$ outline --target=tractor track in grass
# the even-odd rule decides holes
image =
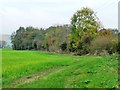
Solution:
[[[25,84],[30,83],[38,79],[39,78],[44,78],[45,79],[49,76],[59,72],[67,68],[69,66],[62,66],[58,67],[50,68],[49,69],[42,71],[41,72],[30,75],[23,77],[18,80],[14,81],[10,86],[11,88],[15,88]]]
[[[76,61],[68,65],[67,63],[67,65],[63,65],[59,66],[46,69],[37,73],[31,75],[25,76],[13,82],[10,86],[11,88],[15,88],[21,86],[25,84],[31,83],[38,79],[39,78],[48,79],[46,78],[52,75],[60,72],[66,69],[71,66],[71,65],[76,64],[78,63],[77,59]]]

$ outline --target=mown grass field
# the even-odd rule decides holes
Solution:
[[[58,54],[46,52],[36,51],[18,51],[5,49],[3,50],[2,51],[2,75],[3,83],[2,81],[3,88],[18,88],[16,87],[23,88],[111,88],[118,87],[118,73],[117,75],[118,61],[114,58],[116,57],[107,56],[109,57],[97,56],[73,56],[69,54]]]

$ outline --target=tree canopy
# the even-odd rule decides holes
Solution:
[[[64,53],[70,53],[70,52],[74,53],[78,55],[88,54],[92,52],[92,53],[96,51],[106,50],[108,53],[110,50],[110,49],[115,52],[118,51],[117,48],[118,45],[117,40],[117,36],[119,33],[120,32],[116,29],[103,29],[101,28],[102,26],[95,12],[89,8],[85,7],[86,8],[83,8],[74,13],[71,19],[71,23],[69,26],[68,24],[64,25],[50,26],[49,28],[45,29],[40,28],[40,29],[29,26],[31,27],[29,27],[23,28],[25,27],[19,27],[19,29],[11,35],[12,44],[13,49],[18,50],[42,50],[51,52]]]
[[[97,31],[99,30],[101,25],[100,24],[98,21],[98,17],[95,15],[94,11],[88,8],[82,8],[82,9],[77,11],[73,16],[71,19],[71,25],[72,29],[71,36],[71,40],[70,44],[71,42],[70,46],[71,44],[70,49],[71,47],[72,51],[76,52],[81,53],[81,49],[82,50],[86,51],[83,53],[87,53],[89,51],[87,50],[83,50],[87,48],[91,41],[96,35]]]

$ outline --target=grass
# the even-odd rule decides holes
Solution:
[[[0,89],[2,89],[2,49],[0,49]]]
[[[46,52],[36,51],[18,51],[5,49],[3,50],[2,51],[2,76],[3,80],[2,85],[3,83],[3,88],[10,88],[8,87],[17,88],[15,87],[24,88],[117,88],[118,86],[118,73],[117,75],[118,62],[114,57],[110,56],[107,57],[103,56],[73,56],[69,54],[59,54]]]

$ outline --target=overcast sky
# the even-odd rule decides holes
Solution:
[[[16,30],[21,26],[27,27],[25,26],[31,26],[39,28],[46,28],[52,25],[60,24],[70,24],[70,20],[72,16],[76,11],[76,10],[80,10],[83,7],[88,7],[94,10],[105,28],[118,28],[118,1],[120,0],[0,0],[0,35],[1,33],[6,34],[10,34]]]

